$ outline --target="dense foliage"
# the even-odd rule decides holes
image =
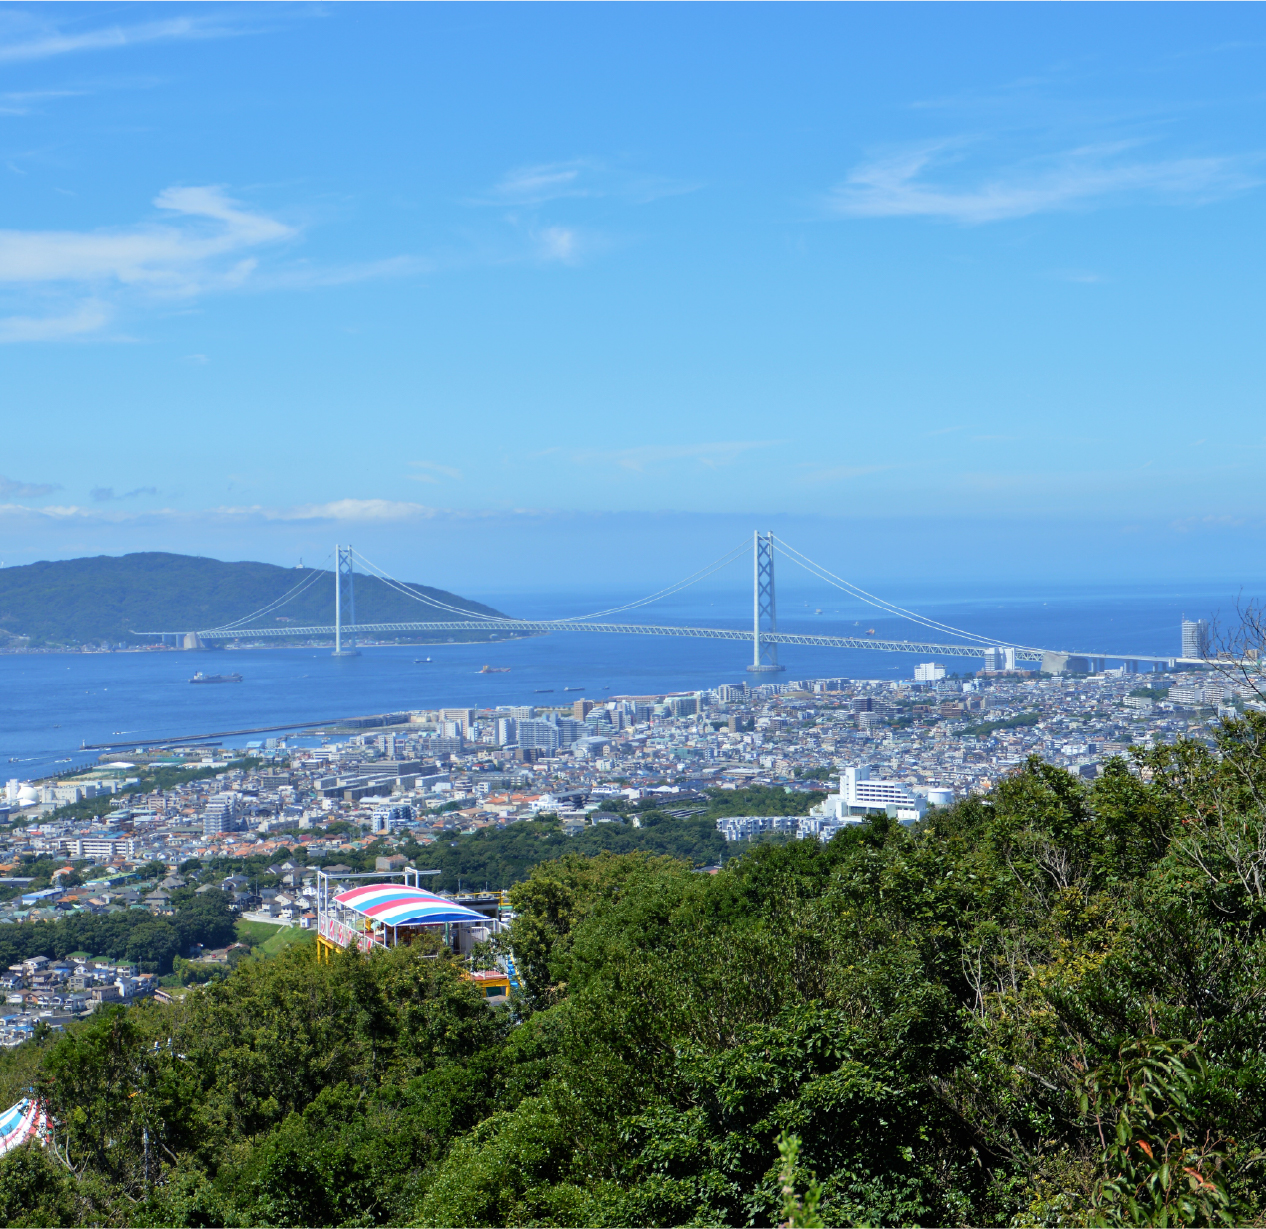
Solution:
[[[727,856],[726,841],[716,829],[714,820],[700,817],[677,821],[653,812],[642,821],[650,826],[636,828],[622,822],[590,825],[573,837],[565,835],[557,818],[551,815],[512,824],[503,829],[486,828],[468,835],[443,838],[426,847],[408,845],[403,850],[420,867],[439,869],[442,873],[429,881],[441,891],[504,889],[524,880],[536,866],[568,854],[596,855],[602,853],[668,855],[698,866],[721,863]]]
[[[752,815],[775,816],[801,816],[809,814],[810,809],[825,798],[825,792],[801,789],[790,791],[784,788],[761,786],[750,786],[732,790],[711,789],[707,791],[708,805],[704,818],[710,821],[723,817]]]
[[[334,600],[332,573],[253,562],[225,562],[208,558],[147,551],[117,557],[103,556],[35,563],[0,569],[0,636],[25,636],[36,644],[73,645],[102,642],[153,643],[155,638],[135,635],[137,631],[215,628],[274,602],[306,580],[312,583],[258,624],[262,627],[332,625]],[[402,595],[374,576],[356,576],[356,609],[360,622],[417,622],[449,617],[443,612]],[[492,608],[428,586],[414,585],[415,590],[437,601],[482,614],[498,614]],[[446,639],[485,638],[477,633],[446,633]]]
[[[139,964],[141,972],[171,973],[174,959],[198,942],[208,947],[222,947],[234,941],[234,920],[224,892],[216,891],[199,894],[190,886],[171,892],[172,916],[154,915],[146,908],[140,907],[98,915],[78,913],[57,921],[0,926],[0,965],[5,967],[41,955],[53,960],[78,952]]]
[[[325,1225],[1020,1224],[1261,1224],[1261,1147],[1266,1135],[1266,718],[1226,725],[1215,752],[1198,743],[1138,753],[1133,768],[1115,760],[1093,785],[1034,760],[987,797],[936,812],[921,832],[878,819],[820,843],[758,846],[709,875],[676,858],[611,852],[539,862],[516,888],[512,946],[522,989],[510,1008],[488,1009],[450,956],[421,945],[319,964],[308,950],[252,961],[176,1006],[107,1011],[65,1037],[22,1047],[0,1062],[0,1088],[41,1087],[58,1122],[57,1152],[23,1149],[0,1160],[0,1215],[23,1224]]]

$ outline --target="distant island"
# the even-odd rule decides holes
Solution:
[[[252,629],[331,625],[334,621],[334,584],[332,572],[305,568],[286,568],[259,562],[232,562],[160,551],[36,563],[0,569],[0,650],[74,648],[105,645],[139,646],[156,643],[155,638],[135,634],[144,631],[190,631],[214,628],[242,618],[277,601],[307,578],[315,581],[293,599],[242,628],[242,641],[250,641]],[[354,580],[357,623],[443,621],[462,617],[412,600],[375,577],[358,574]],[[472,614],[499,615],[493,608],[431,586],[412,585],[419,593]],[[442,640],[479,641],[507,637],[507,633],[447,632],[433,636],[420,632],[392,637],[403,643]]]

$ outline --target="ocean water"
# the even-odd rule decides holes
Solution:
[[[328,650],[284,647],[206,652],[0,655],[0,764],[8,765],[5,776],[26,779],[95,760],[98,752],[81,752],[81,743],[124,742],[142,745],[176,736],[440,705],[551,704],[578,698],[688,690],[746,680],[751,648],[743,642],[650,636],[568,633],[492,645],[364,646],[361,657],[333,659]],[[1039,647],[1119,654],[1178,655],[1181,617],[1210,617],[1226,628],[1237,624],[1236,606],[1255,594],[1229,586],[1056,586],[987,594],[908,585],[884,595],[920,613],[979,634]],[[953,640],[825,590],[782,589],[779,593],[779,629],[849,636],[873,627],[878,638]],[[778,680],[819,677],[908,679],[921,656],[780,646],[780,659],[788,669]],[[751,590],[687,592],[632,613],[611,616],[611,621],[750,628]],[[579,591],[567,593],[483,593],[471,595],[522,618],[569,617],[623,603],[641,595]],[[243,674],[241,683],[192,687],[188,679],[196,671]],[[975,670],[979,662],[937,654],[952,669]],[[480,674],[483,664],[510,668],[508,673]],[[250,735],[223,740],[240,746]]]

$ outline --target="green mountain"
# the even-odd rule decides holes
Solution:
[[[334,573],[307,568],[285,568],[258,562],[228,562],[207,558],[155,552],[45,562],[0,569],[0,645],[24,638],[33,646],[156,642],[135,632],[206,630],[240,620],[295,591],[289,599],[251,621],[243,629],[243,639],[249,638],[251,628],[328,625],[334,622]],[[355,608],[358,623],[450,620],[462,617],[412,599],[373,576],[355,576]],[[464,611],[498,615],[492,608],[437,588],[412,584],[419,593]],[[444,639],[487,639],[483,633],[442,633]],[[435,639],[418,632],[401,640]]]

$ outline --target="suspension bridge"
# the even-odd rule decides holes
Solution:
[[[751,674],[774,674],[786,669],[778,660],[778,646],[800,646],[979,659],[992,668],[1016,669],[1022,661],[1049,673],[1101,671],[1109,660],[1122,663],[1127,672],[1171,668],[1179,663],[1204,664],[1203,659],[1098,651],[1052,649],[1023,645],[975,634],[888,602],[827,570],[770,533],[755,532],[751,539],[697,572],[653,594],[618,607],[566,619],[526,620],[473,612],[448,604],[394,578],[349,546],[335,546],[333,573],[336,621],[329,625],[270,627],[250,626],[300,596],[327,572],[317,571],[270,604],[228,624],[197,630],[134,633],[168,638],[187,648],[200,648],[212,643],[266,639],[334,638],[334,656],[357,656],[359,636],[414,633],[475,632],[503,635],[558,633],[688,637],[748,642],[752,650]],[[890,616],[897,616],[933,633],[957,638],[950,641],[931,639],[881,639],[872,635],[836,636],[783,631],[778,629],[775,581],[775,555],[796,564],[821,581]],[[724,628],[609,621],[610,617],[653,604],[704,580],[750,553],[753,572],[753,603],[751,627]],[[439,613],[440,617],[417,621],[357,623],[355,611],[355,561],[367,572],[398,592]]]

